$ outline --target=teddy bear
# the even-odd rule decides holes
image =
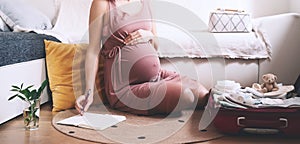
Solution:
[[[277,76],[271,73],[267,73],[269,74],[264,74],[262,77],[263,83],[260,85],[256,83],[253,84],[252,87],[253,88],[262,93],[272,92],[273,91],[277,91],[279,88],[276,81],[277,80]]]

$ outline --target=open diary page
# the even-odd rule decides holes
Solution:
[[[125,116],[116,115],[102,114],[90,113],[86,112],[83,116],[78,115],[67,118],[60,121],[56,122],[58,124],[75,126],[92,129],[99,130],[103,130],[114,125],[118,124],[118,123],[123,121],[127,119],[126,118]]]

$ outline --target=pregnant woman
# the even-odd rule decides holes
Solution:
[[[94,0],[91,7],[89,24],[89,45],[87,51],[85,67],[86,75],[86,93],[76,99],[75,107],[81,115],[87,110],[93,101],[93,90],[95,82],[95,78],[98,66],[98,53],[104,58],[104,71],[105,91],[110,107],[118,110],[132,113],[145,115],[160,114],[168,114],[172,112],[179,112],[184,109],[190,108],[194,106],[203,107],[206,103],[208,96],[208,90],[196,81],[186,77],[181,76],[177,73],[161,69],[159,59],[156,50],[157,44],[155,40],[155,25],[152,20],[152,16],[149,0]],[[89,97],[85,96],[89,93]]]

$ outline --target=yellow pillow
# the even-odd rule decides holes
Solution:
[[[87,44],[68,44],[62,43],[46,40],[44,40],[45,44],[46,56],[46,61],[49,83],[50,89],[52,93],[52,97],[53,107],[52,111],[59,111],[67,109],[74,108],[75,101],[76,97],[82,94],[85,88],[85,80],[84,65],[85,55]],[[103,79],[103,61],[99,59],[99,65],[96,82],[97,82],[96,89],[101,99],[101,100],[105,100],[104,92],[103,87],[104,84]]]

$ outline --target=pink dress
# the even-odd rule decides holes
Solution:
[[[136,44],[128,46],[123,44],[124,39],[128,34],[140,29],[149,30],[150,32],[152,28],[151,13],[148,0],[142,0],[142,8],[139,13],[132,15],[127,14],[120,10],[116,9],[115,1],[111,0],[109,3],[109,24],[104,26],[103,31],[103,46],[101,50],[101,54],[104,58],[104,70],[105,92],[108,100],[111,107],[119,110],[137,114],[147,115],[157,113],[169,113],[174,109],[178,102],[182,89],[181,79],[179,75],[174,72],[166,71],[161,69],[159,59],[157,53],[150,43],[150,42]]]

